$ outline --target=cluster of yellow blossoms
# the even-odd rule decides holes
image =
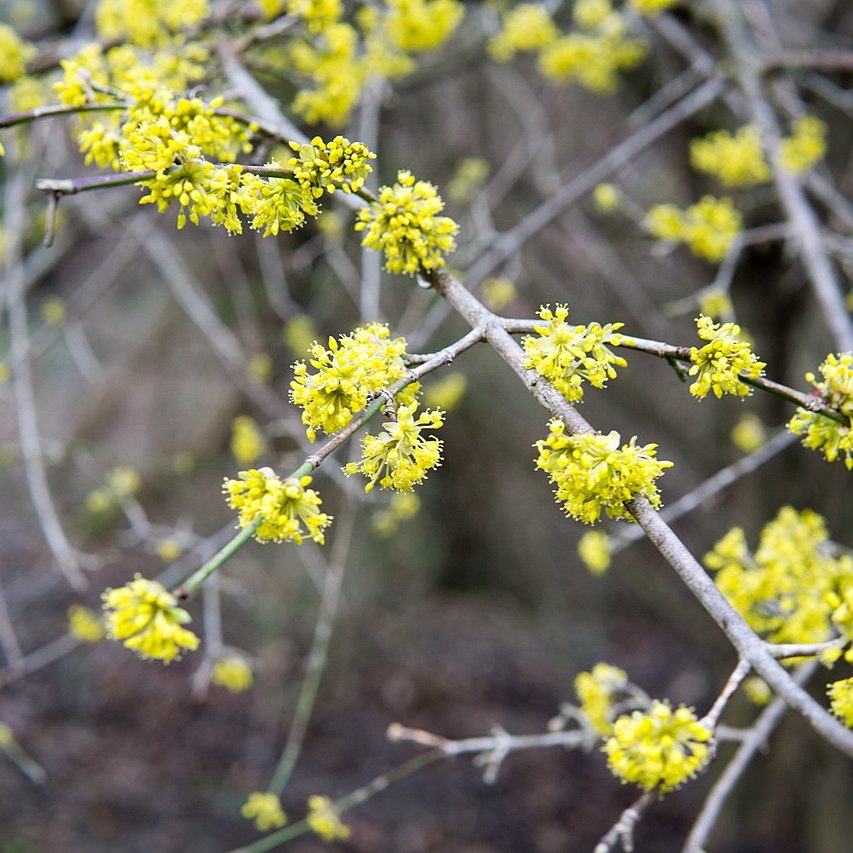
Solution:
[[[359,327],[349,334],[329,339],[327,348],[316,342],[310,348],[308,364],[300,360],[294,364],[294,378],[291,384],[290,396],[293,403],[302,408],[302,422],[306,425],[308,438],[314,442],[317,428],[330,435],[344,428],[351,422],[353,415],[363,409],[374,395],[403,377],[408,370],[403,358],[407,342],[401,337],[392,339],[388,327],[382,324],[374,323]],[[406,404],[412,402],[419,387],[413,383],[398,396],[400,402]]]
[[[753,379],[760,377],[766,365],[752,353],[749,343],[740,339],[741,329],[736,323],[715,324],[709,317],[703,315],[696,319],[698,337],[707,342],[702,348],[692,347],[690,353],[691,364],[687,375],[698,377],[689,388],[690,393],[701,400],[711,391],[720,399],[724,393],[739,396],[749,396],[753,390],[741,381],[742,377]]]
[[[690,155],[691,165],[699,171],[717,176],[726,187],[748,187],[768,182],[773,175],[765,160],[761,142],[760,130],[755,126],[747,125],[740,128],[734,133],[724,130],[715,131],[700,139],[692,141],[690,147]]]
[[[438,410],[428,410],[415,417],[417,402],[398,407],[394,419],[383,424],[383,432],[378,435],[365,435],[362,444],[362,455],[360,461],[347,463],[342,469],[348,476],[360,472],[369,480],[364,491],[370,492],[378,482],[380,487],[400,491],[410,491],[427,477],[428,472],[441,464],[442,441],[434,437],[425,438],[420,434],[425,428],[436,429],[443,425],[443,413]]]
[[[595,530],[584,533],[578,543],[578,555],[591,573],[598,575],[603,574],[611,566],[612,556],[609,537],[605,532]]]
[[[263,0],[260,7],[268,19],[285,12],[291,16],[295,25],[287,31],[283,45],[260,46],[252,50],[271,70],[279,71],[295,81],[297,89],[292,108],[310,123],[345,124],[370,78],[400,79],[416,68],[415,55],[441,47],[452,35],[461,21],[466,7],[457,0],[389,0],[382,6],[361,5],[356,10],[351,22],[344,19],[347,8],[338,0]]]
[[[13,29],[5,24],[0,24],[0,84],[10,83],[25,75],[26,64],[36,53],[35,48],[21,39]]]
[[[627,694],[629,683],[626,672],[619,668],[606,663],[597,663],[590,672],[581,672],[576,676],[574,684],[576,694],[581,703],[580,709],[587,723],[598,735],[606,737],[611,733],[614,720],[618,714],[617,701],[623,699]]]
[[[786,168],[796,173],[808,172],[826,154],[826,145],[827,127],[825,123],[815,117],[805,115],[794,123],[792,136],[781,140],[779,156],[781,164]]]
[[[228,656],[217,659],[211,673],[211,683],[224,688],[233,693],[245,692],[253,684],[253,676],[252,669],[249,663],[243,656],[233,654]]]
[[[177,605],[175,597],[158,582],[149,580],[137,575],[131,582],[117,589],[107,589],[103,594],[103,603],[107,636],[111,639],[122,641],[124,646],[136,652],[140,657],[167,662],[179,659],[184,650],[195,650],[199,644],[198,637],[183,626],[191,620],[189,614]]]
[[[664,793],[678,787],[705,767],[713,753],[713,731],[700,721],[691,709],[683,706],[673,710],[668,701],[653,700],[629,681],[626,673],[621,669],[606,663],[599,663],[589,672],[582,672],[575,679],[575,690],[581,705],[575,709],[568,705],[555,722],[562,724],[565,719],[575,717],[588,729],[603,740],[602,751],[606,753],[610,770],[624,782],[636,784],[648,791],[654,790]]]
[[[615,10],[610,0],[577,0],[573,8],[573,19],[577,29],[563,34],[553,20],[549,7],[543,3],[521,3],[503,13],[501,30],[489,41],[489,52],[497,61],[509,61],[517,52],[538,51],[538,67],[544,76],[558,83],[576,82],[593,92],[604,94],[615,91],[619,81],[619,72],[635,67],[643,60],[647,52],[647,42],[632,35],[632,29],[636,29],[635,15],[653,17],[672,5],[675,0],[629,0],[624,11]]]
[[[537,467],[545,471],[556,488],[555,495],[557,501],[562,502],[565,513],[583,523],[594,524],[605,510],[609,517],[633,520],[625,504],[633,498],[640,496],[647,498],[655,508],[660,507],[660,496],[655,480],[673,463],[656,459],[656,444],[636,445],[636,437],[620,447],[621,438],[618,432],[612,431],[607,435],[598,434],[566,435],[564,421],[555,418],[549,424],[549,436],[534,445],[540,453],[536,461]]]
[[[292,541],[298,545],[306,537],[320,544],[324,543],[324,530],[332,522],[332,517],[318,510],[323,502],[315,491],[307,487],[313,480],[309,477],[280,479],[270,467],[239,472],[238,479],[226,479],[222,488],[230,507],[239,511],[239,525],[243,528],[257,524],[254,535],[258,542],[277,542]]]
[[[795,434],[804,436],[802,444],[811,449],[820,450],[829,462],[842,456],[849,471],[853,469],[853,353],[838,354],[830,354],[818,368],[824,379],[818,380],[812,372],[806,374],[806,378],[818,391],[822,400],[846,419],[846,423],[839,423],[821,414],[799,408],[786,427]]]
[[[646,216],[645,225],[652,236],[665,242],[686,244],[694,254],[713,262],[722,260],[729,251],[733,242],[742,229],[742,217],[729,197],[704,196],[700,201],[684,210],[672,204],[653,205]]]
[[[713,732],[699,721],[691,709],[681,706],[674,710],[668,703],[655,700],[647,711],[637,711],[620,717],[614,722],[612,732],[604,746],[611,770],[625,782],[635,783],[646,790],[670,791],[692,777],[707,764],[712,756]]]
[[[818,643],[831,639],[841,624],[846,624],[848,610],[845,604],[853,591],[853,559],[849,555],[831,556],[824,518],[809,510],[798,511],[786,506],[762,529],[757,550],[749,551],[744,531],[737,527],[729,531],[704,558],[705,565],[716,572],[716,584],[754,630],[775,643]]]
[[[380,188],[377,204],[360,209],[354,229],[365,232],[362,246],[385,252],[385,268],[390,272],[416,275],[421,269],[432,270],[444,266],[444,254],[454,250],[458,224],[450,218],[438,215],[444,209],[444,204],[435,187],[429,182],[417,181],[409,171],[404,170],[397,173],[397,183]]]
[[[267,449],[267,442],[253,418],[246,416],[239,416],[233,420],[231,427],[232,432],[230,443],[231,452],[237,462],[241,464],[250,464],[256,461]]]
[[[623,336],[616,331],[624,325],[620,323],[606,324],[571,325],[566,322],[569,312],[566,305],[557,305],[554,311],[547,307],[541,307],[537,315],[548,324],[534,327],[539,337],[525,337],[522,342],[526,357],[525,366],[532,369],[549,380],[560,393],[570,402],[579,401],[583,396],[583,382],[587,381],[595,388],[605,388],[608,380],[616,377],[616,367],[625,367],[627,363],[624,358],[615,354],[609,347],[618,345],[623,342]]]
[[[691,165],[699,171],[714,175],[727,187],[750,187],[771,181],[772,172],[766,160],[763,149],[760,130],[755,125],[745,125],[733,132],[723,130],[715,131],[691,143],[690,150]],[[797,173],[807,172],[826,154],[826,124],[813,116],[803,116],[794,123],[792,135],[780,141],[779,162],[784,168]]]
[[[208,0],[100,0],[96,7],[95,19],[97,34],[106,41],[125,40],[141,47],[156,47],[168,41],[175,35],[200,24],[209,14]]]
[[[287,822],[287,817],[282,808],[279,797],[272,793],[256,792],[251,793],[241,809],[242,816],[248,820],[252,820],[256,828],[261,831],[266,831],[283,827]]]
[[[329,798],[317,795],[309,796],[308,803],[309,812],[306,819],[311,829],[325,841],[330,842],[338,839],[343,840],[350,836],[350,829],[341,820],[338,812]]]

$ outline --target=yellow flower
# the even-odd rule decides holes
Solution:
[[[265,831],[282,827],[287,823],[287,817],[282,809],[279,798],[273,793],[252,792],[241,809],[241,815],[245,818],[253,821],[256,828],[261,831]]]
[[[82,642],[89,643],[97,642],[104,638],[106,631],[103,620],[95,612],[84,606],[75,604],[70,606],[68,610],[69,633],[76,639]]]
[[[825,156],[826,148],[827,125],[815,117],[805,116],[795,122],[793,135],[781,141],[780,148],[780,161],[784,168],[799,174],[809,171],[817,162]]]
[[[591,671],[579,673],[575,680],[575,691],[581,703],[581,710],[592,728],[600,735],[606,736],[611,733],[614,715],[615,699],[627,689],[628,683],[627,673],[617,667],[604,663],[597,663]]]
[[[502,31],[488,42],[489,54],[498,61],[509,61],[517,52],[537,50],[545,46],[557,38],[559,32],[545,3],[522,3],[512,7],[502,15]]]
[[[337,839],[347,839],[350,835],[350,829],[342,823],[334,805],[329,798],[315,795],[308,798],[309,812],[306,819],[311,829],[325,841],[333,841]]]
[[[366,492],[371,491],[378,481],[381,488],[392,488],[399,491],[410,491],[427,477],[428,472],[441,465],[442,440],[434,437],[424,438],[420,434],[424,428],[439,429],[443,424],[443,413],[438,410],[423,411],[416,419],[417,402],[397,408],[395,420],[383,424],[384,432],[377,436],[367,435],[362,441],[362,460],[348,463],[342,470],[348,475],[360,472],[370,480],[365,487]]]
[[[711,756],[713,732],[700,723],[691,709],[682,706],[673,711],[668,703],[655,700],[647,712],[636,711],[618,718],[613,725],[612,735],[604,745],[611,771],[625,782],[635,783],[646,790],[670,791],[692,777],[707,764]]]
[[[211,675],[211,683],[226,688],[229,692],[238,693],[247,690],[253,683],[252,669],[244,657],[233,655],[216,660]]]
[[[829,685],[827,692],[831,702],[831,709],[834,715],[840,719],[847,727],[853,728],[853,678],[850,678],[836,681]]]
[[[456,0],[387,0],[387,8],[385,26],[391,42],[402,51],[413,52],[421,52],[437,48],[446,41],[456,28],[464,14],[465,6]]]
[[[385,252],[385,269],[393,273],[417,274],[421,269],[428,270],[438,269],[445,265],[444,255],[455,250],[455,236],[459,226],[451,218],[437,215],[444,209],[444,203],[431,183],[416,180],[411,173],[404,170],[397,173],[397,184],[383,187],[379,191],[378,202],[360,210],[354,228],[358,231],[366,231],[362,245],[368,248]]]
[[[457,371],[448,374],[442,379],[429,386],[424,393],[424,401],[427,406],[440,408],[445,411],[451,410],[458,405],[465,393],[467,382],[465,376]]]
[[[507,278],[488,278],[483,282],[482,289],[483,301],[490,310],[495,311],[500,311],[516,298],[517,294],[517,289],[513,281]]]
[[[565,423],[555,418],[549,424],[549,437],[534,444],[538,451],[537,467],[547,472],[551,481],[556,487],[555,496],[567,515],[588,524],[594,524],[605,510],[611,518],[621,518],[634,521],[624,503],[639,495],[647,498],[655,508],[660,507],[660,496],[655,481],[672,462],[655,459],[657,444],[638,446],[634,437],[620,448],[621,436],[614,430],[607,435],[591,434],[572,436],[565,435]]]
[[[183,552],[183,547],[177,539],[171,537],[160,540],[157,544],[156,551],[161,560],[168,563],[172,562],[178,558]]]
[[[336,340],[330,336],[327,349],[315,342],[309,349],[309,363],[316,371],[310,373],[306,362],[295,362],[290,396],[293,403],[303,409],[302,418],[309,440],[314,441],[318,427],[329,435],[347,426],[354,415],[366,406],[371,396],[404,376],[407,370],[403,357],[407,343],[403,337],[392,339],[387,326],[375,323],[360,327]],[[403,402],[411,402],[418,386],[413,383],[398,397]]]
[[[712,132],[701,139],[693,140],[690,146],[691,165],[699,171],[715,175],[726,187],[748,187],[768,182],[772,177],[772,173],[764,157],[759,129],[751,124],[738,129],[734,134],[724,130]]]
[[[271,541],[277,542],[292,541],[299,545],[306,536],[319,544],[324,543],[324,529],[332,522],[332,517],[318,510],[322,502],[319,496],[314,490],[306,488],[312,481],[311,477],[280,479],[271,468],[266,467],[239,472],[238,479],[226,479],[223,487],[229,506],[239,511],[239,523],[242,528],[261,520],[253,536],[260,542]]]
[[[241,464],[250,464],[259,458],[267,449],[266,440],[253,419],[248,416],[239,416],[232,421],[232,432],[230,446],[232,454],[237,462]]]
[[[821,451],[830,463],[841,455],[848,470],[853,470],[853,353],[845,353],[837,355],[830,353],[818,369],[824,378],[818,381],[813,373],[807,373],[806,378],[820,393],[820,398],[846,418],[847,423],[841,424],[818,413],[799,408],[787,425],[787,429],[796,435],[804,435],[802,446]]]
[[[699,338],[709,342],[700,348],[692,347],[690,353],[691,366],[687,375],[699,377],[688,388],[691,394],[701,399],[711,390],[718,399],[725,393],[737,396],[749,396],[752,392],[752,388],[741,381],[742,377],[754,379],[762,376],[765,365],[751,351],[749,343],[739,339],[742,329],[735,323],[715,324],[708,316],[700,316],[696,321]]]
[[[683,211],[671,204],[657,205],[650,209],[645,220],[646,227],[653,236],[664,241],[685,243],[695,255],[713,262],[720,261],[727,255],[732,244],[742,229],[742,217],[729,197],[704,196],[700,201]]]
[[[302,357],[307,354],[311,346],[317,339],[318,335],[312,319],[307,315],[296,315],[286,322],[282,331],[282,338],[290,350],[298,357]],[[321,223],[325,217],[321,217]]]
[[[21,40],[12,28],[5,24],[0,23],[0,84],[10,83],[21,77],[25,72],[25,65],[36,53],[36,49],[30,44]]]
[[[526,336],[521,342],[526,355],[525,366],[532,369],[549,380],[560,393],[570,402],[580,400],[584,395],[583,382],[587,381],[595,388],[604,389],[608,380],[616,377],[616,367],[624,367],[627,363],[624,358],[615,354],[609,347],[620,344],[623,337],[616,332],[623,324],[617,323],[602,325],[595,323],[574,326],[566,322],[569,312],[566,305],[557,305],[554,311],[543,305],[537,315],[548,325],[538,325],[534,328],[539,337]]]
[[[611,212],[619,207],[620,195],[618,188],[614,185],[610,183],[600,183],[593,188],[593,200],[598,210],[604,213]]]
[[[611,553],[607,534],[601,531],[589,531],[580,538],[578,545],[578,554],[591,573],[598,575],[603,573],[611,566]]]
[[[198,638],[190,631],[182,626],[190,621],[189,613],[177,606],[176,598],[158,582],[145,579],[137,574],[131,582],[118,589],[108,589],[102,594],[107,636],[111,639],[122,641],[124,646],[136,652],[140,657],[168,662],[179,659],[183,650],[195,650],[199,644]]]
[[[734,444],[743,451],[749,453],[753,452],[765,444],[767,439],[766,429],[760,419],[755,414],[746,414],[740,418],[731,431],[731,437]]]

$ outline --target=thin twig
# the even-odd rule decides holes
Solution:
[[[782,718],[788,708],[784,699],[776,697],[768,706],[745,735],[742,744],[706,796],[700,813],[693,825],[683,848],[683,853],[702,853],[712,830],[727,798],[757,752],[765,746],[770,735]],[[798,685],[805,684],[818,666],[817,661],[811,661],[798,669],[791,679]]]
[[[284,750],[269,784],[267,790],[280,796],[289,781],[300,755],[322,677],[326,667],[329,648],[337,615],[354,525],[354,512],[351,506],[336,519],[334,545],[326,570],[325,579],[311,647],[308,653],[304,675]]]

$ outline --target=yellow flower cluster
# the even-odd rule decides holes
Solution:
[[[608,534],[602,531],[587,531],[580,539],[578,543],[578,553],[580,558],[592,574],[601,575],[610,567],[612,558]]]
[[[403,337],[391,339],[388,326],[374,323],[357,328],[350,334],[341,336],[338,340],[330,337],[327,348],[316,342],[310,347],[308,364],[302,361],[295,362],[290,394],[292,402],[303,409],[302,418],[309,439],[314,442],[318,428],[330,435],[347,426],[355,413],[363,409],[373,395],[404,376],[407,370],[403,357],[407,343]],[[412,402],[418,386],[414,383],[400,393],[399,400],[404,403]],[[309,373],[309,365],[316,370]]]
[[[848,470],[853,470],[853,353],[844,353],[837,355],[830,353],[818,369],[824,378],[819,381],[811,371],[805,377],[818,391],[821,399],[845,418],[847,423],[841,424],[818,413],[799,408],[787,425],[788,430],[797,435],[804,435],[802,446],[821,451],[830,463],[842,455]]]
[[[510,278],[496,277],[491,277],[484,280],[482,287],[482,297],[484,302],[489,309],[497,312],[502,310],[517,297],[518,293],[515,283]]]
[[[605,663],[597,663],[590,672],[581,672],[575,679],[574,687],[581,704],[581,710],[592,729],[601,736],[608,736],[611,732],[614,719],[616,715],[615,703],[618,698],[625,693],[628,683],[627,674],[621,669]]]
[[[691,364],[687,375],[698,377],[688,388],[691,394],[702,400],[711,390],[718,399],[725,393],[737,396],[749,396],[753,390],[741,381],[741,377],[753,379],[760,377],[766,365],[751,351],[749,343],[740,339],[741,329],[736,323],[715,324],[709,317],[703,315],[696,319],[698,337],[708,342],[700,348],[693,347],[690,351]]]
[[[252,820],[256,828],[261,831],[266,831],[282,827],[287,823],[287,817],[282,808],[279,798],[274,793],[252,792],[241,809],[241,815],[248,820]]]
[[[299,75],[301,84],[292,105],[294,110],[312,124],[323,122],[338,126],[344,123],[362,91],[365,75],[359,64],[358,52],[359,38],[357,30],[347,23],[339,21],[327,26],[315,35],[309,34],[308,38],[296,38],[289,43],[285,53],[288,66]]]
[[[400,523],[414,517],[420,509],[421,503],[417,495],[413,492],[395,492],[392,497],[387,507],[374,513],[371,519],[372,530],[380,537],[388,537],[397,531]]]
[[[488,161],[481,157],[468,157],[462,159],[457,166],[447,186],[447,193],[450,199],[459,204],[469,203],[474,196],[489,176],[490,168]]]
[[[830,639],[834,634],[833,624],[843,623],[845,619],[844,599],[853,577],[853,559],[848,554],[833,558],[828,551],[828,538],[824,518],[809,510],[798,511],[785,506],[762,530],[757,550],[751,554],[742,529],[736,527],[729,531],[704,558],[705,565],[716,572],[716,584],[754,630],[773,642],[788,643],[817,643]]]
[[[138,492],[141,486],[141,477],[138,471],[130,466],[119,466],[106,474],[104,485],[94,490],[87,495],[86,502],[87,509],[91,512],[104,512],[114,508]]]
[[[611,771],[623,781],[636,784],[648,791],[655,789],[666,792],[678,787],[704,767],[712,756],[713,732],[698,721],[691,709],[681,706],[674,711],[668,703],[655,700],[648,712],[636,711],[618,718],[613,725],[612,735],[604,745]]]
[[[618,188],[612,183],[600,183],[595,186],[593,190],[593,200],[597,209],[603,213],[608,213],[617,209],[620,202],[620,193]]]
[[[230,507],[239,511],[239,525],[244,528],[260,520],[254,535],[258,542],[277,542],[292,541],[299,545],[306,536],[321,545],[324,541],[324,529],[332,522],[332,517],[319,511],[322,501],[317,493],[307,487],[312,481],[311,477],[281,479],[268,467],[239,472],[238,479],[226,479],[222,488]]]
[[[729,197],[704,196],[699,202],[683,210],[672,204],[657,205],[651,208],[646,216],[645,225],[653,237],[672,243],[685,243],[695,255],[713,262],[722,260],[728,252],[733,242],[742,229],[742,217]]]
[[[445,266],[444,255],[454,250],[458,225],[452,218],[438,215],[444,209],[444,203],[431,183],[415,179],[409,171],[399,171],[394,186],[384,186],[379,191],[378,202],[360,210],[354,229],[366,232],[362,242],[364,247],[383,251],[385,255],[385,267],[389,272],[416,275],[421,269],[432,270]]]
[[[251,667],[244,657],[236,655],[220,658],[214,664],[211,675],[211,682],[226,689],[232,693],[238,693],[247,690],[253,684],[253,675]]]
[[[95,21],[98,34],[104,41],[128,40],[133,44],[143,47],[154,47],[170,39],[173,34],[190,29],[205,19],[209,12],[207,0],[101,0],[96,6]]]
[[[311,316],[300,314],[294,316],[286,322],[282,330],[282,337],[285,344],[295,355],[300,357],[307,353],[317,338],[317,331]]]
[[[387,11],[385,15],[386,30],[392,44],[402,51],[413,52],[421,52],[434,49],[442,45],[456,29],[464,14],[464,5],[456,0],[387,0]]]
[[[853,678],[847,678],[830,684],[827,692],[830,699],[832,713],[837,717],[848,727],[853,728]]]
[[[781,141],[779,154],[782,167],[799,174],[809,171],[821,159],[825,156],[826,148],[827,125],[815,117],[807,116],[799,119],[795,122],[792,136]]]
[[[298,156],[288,160],[288,168],[293,171],[293,176],[305,190],[317,197],[321,196],[324,191],[333,194],[338,187],[348,193],[357,192],[363,185],[368,174],[373,172],[368,160],[376,159],[376,155],[363,144],[358,142],[354,143],[342,136],[337,136],[327,144],[321,137],[315,135],[310,144],[289,143]]]
[[[36,51],[34,47],[20,38],[12,28],[5,24],[0,23],[0,85],[13,82],[24,75],[26,63],[35,55]]]
[[[182,626],[190,621],[189,613],[177,606],[176,598],[158,582],[146,579],[137,574],[131,582],[117,589],[106,589],[102,596],[107,636],[111,639],[122,641],[124,646],[134,651],[142,658],[168,662],[179,659],[184,650],[195,650],[200,643],[195,634]]]
[[[620,448],[621,437],[615,430],[606,435],[596,433],[574,436],[566,435],[564,421],[554,418],[549,424],[549,436],[534,445],[540,453],[536,461],[537,467],[547,472],[551,481],[556,487],[555,496],[557,501],[562,502],[565,513],[583,523],[594,524],[605,510],[611,518],[621,518],[634,521],[624,503],[637,496],[646,497],[656,509],[660,504],[660,497],[655,481],[672,462],[655,459],[657,444],[637,445],[635,436]]]
[[[747,453],[752,453],[764,445],[767,440],[767,432],[761,420],[757,415],[750,413],[741,417],[731,430],[731,438],[736,447]]]
[[[690,145],[690,155],[691,165],[699,171],[716,176],[726,187],[749,187],[768,182],[773,175],[764,157],[759,128],[753,125],[747,125],[740,128],[734,133],[724,130],[715,131],[700,139],[693,140]]]
[[[443,425],[443,413],[438,410],[425,411],[416,418],[417,402],[397,408],[395,419],[383,424],[384,431],[377,436],[367,434],[363,439],[361,460],[347,464],[342,469],[347,476],[361,472],[368,480],[365,491],[370,492],[378,482],[380,487],[400,491],[410,491],[427,477],[428,472],[441,465],[442,440],[434,437],[424,438],[421,434],[424,428],[437,429]]]
[[[715,320],[732,320],[734,316],[734,306],[727,290],[717,286],[702,289],[698,295],[698,301],[700,313],[708,316]]]
[[[498,61],[509,61],[517,52],[538,50],[555,40],[560,33],[552,19],[548,7],[542,3],[521,3],[503,12],[501,31],[488,42],[489,54]]]
[[[441,408],[445,411],[454,409],[461,401],[466,391],[467,383],[464,374],[457,372],[450,372],[442,379],[429,386],[424,395],[424,401],[428,406]]]
[[[608,380],[616,377],[616,367],[625,367],[627,363],[624,358],[615,354],[609,347],[620,344],[624,337],[616,332],[622,327],[622,323],[605,324],[571,325],[566,322],[569,312],[566,305],[559,303],[553,311],[547,306],[541,306],[537,316],[547,324],[534,327],[539,337],[525,337],[522,342],[526,357],[525,365],[549,380],[560,393],[570,402],[580,400],[584,395],[583,382],[587,381],[595,388],[605,388]]]
[[[267,450],[266,440],[253,419],[248,416],[239,416],[232,421],[231,428],[232,432],[230,443],[231,452],[237,462],[241,464],[251,464]]]
[[[77,604],[69,606],[68,613],[69,633],[76,639],[82,642],[89,643],[97,642],[104,638],[106,631],[103,620],[95,613],[87,607]]]
[[[310,828],[325,841],[329,842],[339,839],[343,840],[350,836],[350,829],[342,821],[331,800],[322,796],[314,795],[309,797],[308,804],[309,812],[306,819]]]
[[[539,57],[539,69],[546,78],[558,83],[576,82],[585,88],[597,94],[610,94],[618,88],[619,72],[636,67],[646,57],[647,45],[643,40],[628,37],[623,16],[615,12],[608,16],[594,30],[570,33],[554,40],[543,49]]]

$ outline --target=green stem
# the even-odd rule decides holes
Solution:
[[[189,598],[206,579],[217,570],[250,539],[264,519],[260,516],[242,529],[209,560],[201,567],[193,573],[174,593],[178,598],[185,599]]]

